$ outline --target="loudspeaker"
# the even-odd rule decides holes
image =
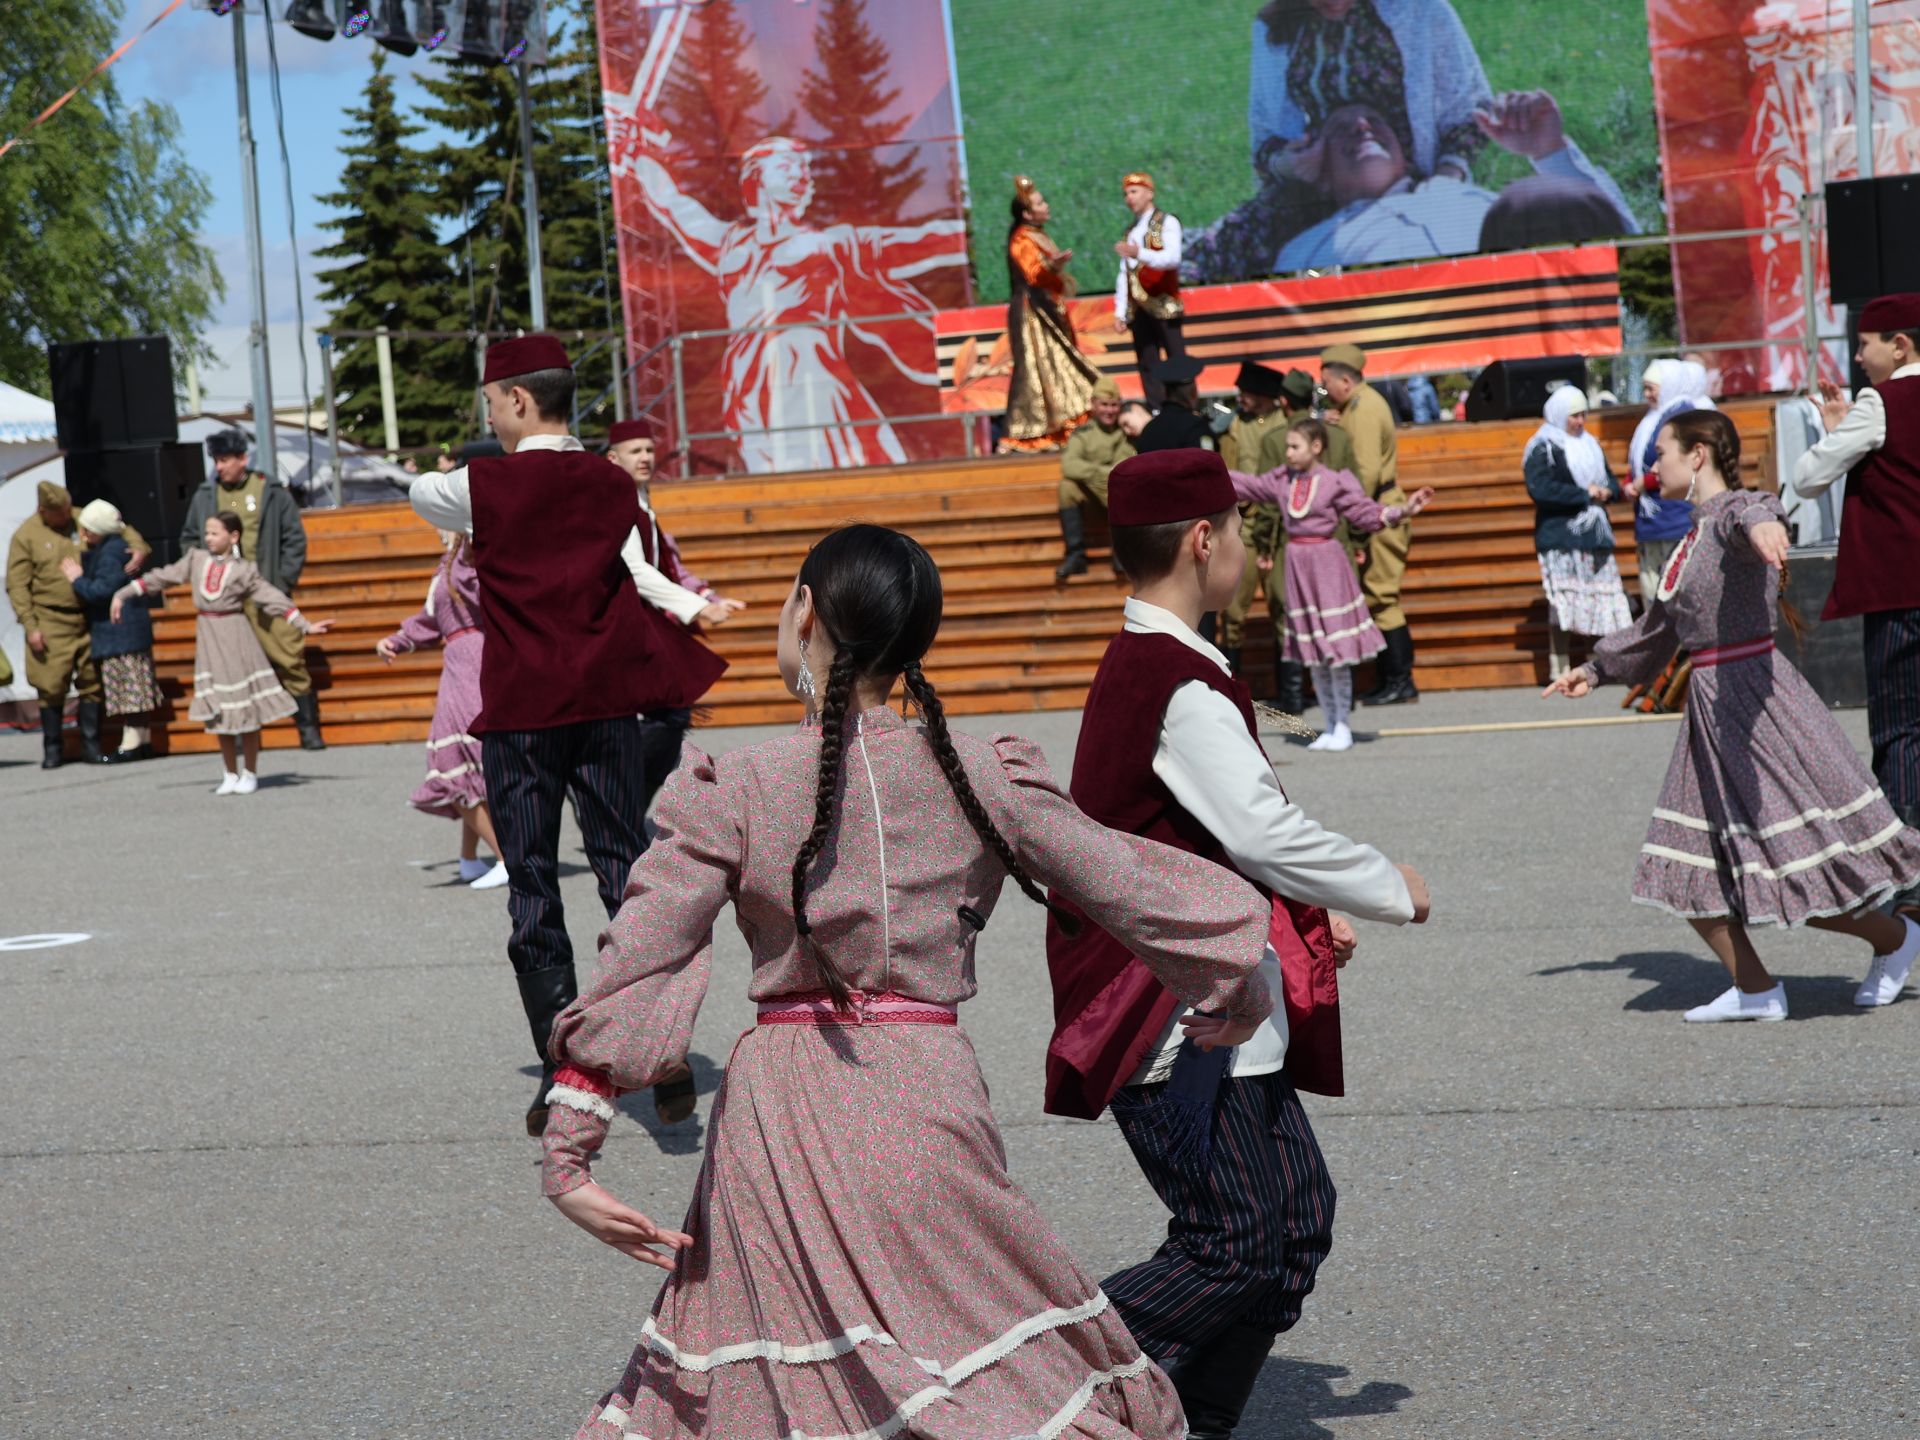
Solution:
[[[97,497],[111,502],[153,547],[154,564],[169,563],[180,556],[179,536],[193,495],[205,478],[200,448],[195,445],[179,442],[136,448],[71,452],[65,458],[66,484],[77,509]]]
[[[65,451],[104,450],[169,443],[178,440],[169,341],[163,335],[128,339],[48,344],[48,358],[59,445]]]
[[[1920,177],[1909,175],[1830,183],[1825,190],[1831,300],[1838,304],[1855,305],[1878,296],[1920,289],[1920,246],[1913,238],[1920,230]]]
[[[1795,637],[1784,618],[1776,628],[1775,642],[1829,708],[1857,708],[1866,705],[1867,695],[1863,643],[1863,620],[1857,616],[1826,622],[1818,620],[1834,581],[1837,546],[1811,546],[1789,550],[1784,598],[1792,603],[1808,629],[1804,643]]]
[[[1586,387],[1586,360],[1581,356],[1497,361],[1482,369],[1466,396],[1465,419],[1471,421],[1539,418],[1551,391],[1561,382]]]

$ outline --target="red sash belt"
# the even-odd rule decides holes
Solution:
[[[1319,536],[1288,536],[1288,543],[1300,545],[1316,545],[1333,543],[1333,537]]]
[[[1690,656],[1692,664],[1697,668],[1729,663],[1759,656],[1772,652],[1775,648],[1775,642],[1770,635],[1731,645],[1693,651]]]
[[[830,997],[823,991],[774,998],[761,1004],[758,1010],[758,1023],[815,1026],[889,1024],[957,1025],[956,1005],[910,999],[890,992],[877,995],[853,994],[851,1013],[836,1010]]]
[[[457,628],[443,637],[443,645],[450,644],[452,640],[470,633],[479,633],[480,628],[476,624]]]

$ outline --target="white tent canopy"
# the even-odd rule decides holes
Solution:
[[[0,381],[0,444],[13,444],[54,440],[56,432],[55,408],[51,402]]]

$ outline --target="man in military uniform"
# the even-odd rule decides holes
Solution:
[[[1339,428],[1351,442],[1354,463],[1349,467],[1367,495],[1383,506],[1402,505],[1407,500],[1398,483],[1395,427],[1389,401],[1364,380],[1365,353],[1355,345],[1341,344],[1328,347],[1321,355],[1321,379],[1330,400],[1342,410]],[[1375,532],[1366,545],[1368,559],[1361,576],[1362,590],[1373,618],[1388,647],[1376,661],[1380,684],[1359,699],[1369,705],[1417,703],[1418,692],[1413,680],[1413,646],[1400,597],[1411,537],[1411,525],[1404,523]]]
[[[1137,453],[1178,448],[1217,448],[1212,426],[1201,413],[1197,381],[1204,367],[1203,360],[1185,355],[1156,361],[1153,371],[1165,388],[1165,403],[1134,441]]]
[[[25,632],[27,681],[37,691],[43,735],[43,769],[58,768],[62,762],[62,730],[65,699],[70,685],[79,691],[77,719],[86,761],[104,763],[100,742],[104,694],[98,665],[91,653],[88,618],[61,565],[65,559],[80,560],[83,552],[68,490],[44,480],[37,487],[37,511],[22,524],[10,540],[5,580],[9,601]],[[136,572],[151,548],[130,525],[122,531],[133,557],[129,573]]]
[[[1284,572],[1280,559],[1284,542],[1278,506],[1270,504],[1241,504],[1242,537],[1246,547],[1246,563],[1239,590],[1220,618],[1220,644],[1238,677],[1244,678],[1241,655],[1245,623],[1255,598],[1264,589],[1277,643],[1285,623]],[[1280,372],[1247,360],[1236,377],[1236,416],[1226,434],[1220,438],[1220,452],[1230,470],[1257,471],[1268,437],[1278,433],[1283,453],[1286,418],[1282,405],[1284,376]]]
[[[206,444],[215,472],[193,496],[181,534],[182,549],[200,546],[207,519],[224,510],[238,514],[243,525],[241,556],[255,564],[268,583],[291,595],[306,559],[306,536],[296,501],[286,487],[247,467],[248,437],[239,430],[231,429],[211,435]],[[285,618],[267,616],[249,601],[244,610],[286,694],[293,698],[302,749],[325,749],[302,633]]]
[[[1085,543],[1084,506],[1090,503],[1106,509],[1108,475],[1115,465],[1136,453],[1134,444],[1120,427],[1121,397],[1116,383],[1105,375],[1093,386],[1089,421],[1071,434],[1062,455],[1058,504],[1066,557],[1055,570],[1057,582],[1088,571]]]

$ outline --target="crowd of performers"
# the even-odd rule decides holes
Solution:
[[[543,1142],[542,1190],[566,1217],[614,1249],[667,1275],[621,1378],[588,1408],[582,1440],[715,1434],[1232,1436],[1277,1336],[1296,1322],[1331,1244],[1336,1192],[1298,1092],[1344,1093],[1337,976],[1360,942],[1347,917],[1399,926],[1428,918],[1428,888],[1416,870],[1318,824],[1281,789],[1232,654],[1202,635],[1207,616],[1250,606],[1249,553],[1267,543],[1287,657],[1313,674],[1337,749],[1346,673],[1391,633],[1332,537],[1400,527],[1432,498],[1368,485],[1355,473],[1361,437],[1310,415],[1312,377],[1243,372],[1242,392],[1273,401],[1212,447],[1146,448],[1062,481],[1104,506],[1128,595],[1088,696],[1071,776],[1063,786],[1030,741],[953,734],[924,661],[942,623],[942,576],[917,541],[873,524],[835,529],[801,563],[778,617],[778,670],[801,722],[792,731],[714,759],[682,744],[688,713],[726,667],[696,636],[739,609],[686,572],[648,505],[652,439],[641,425],[616,430],[608,463],[567,432],[574,375],[559,341],[534,335],[486,351],[488,418],[506,453],[420,479],[411,503],[449,542],[421,613],[379,645],[383,656],[438,642],[446,659],[420,808],[456,818],[504,864],[519,992],[542,1077],[525,1124]],[[1665,373],[1629,479],[1659,518],[1691,508],[1643,611],[1554,675],[1548,696],[1644,678],[1685,648],[1696,678],[1633,884],[1633,897],[1685,917],[1728,968],[1733,987],[1685,1016],[1695,1022],[1786,1018],[1785,993],[1757,958],[1747,927],[1811,925],[1858,937],[1873,953],[1855,1003],[1880,1007],[1901,995],[1920,936],[1920,607],[1920,295],[1868,308],[1861,357],[1875,385],[1853,403],[1829,395],[1827,438],[1800,462],[1803,490],[1847,478],[1839,576],[1826,615],[1867,615],[1874,775],[1773,641],[1788,544],[1778,499],[1742,485],[1736,428]],[[1008,881],[1045,909],[1056,1027],[1043,1057],[1047,1112],[1087,1119],[1110,1113],[1171,1219],[1156,1251],[1101,1282],[1086,1273],[1012,1178],[958,1008],[977,993],[976,951]],[[596,1182],[591,1168],[623,1094],[648,1088],[663,1119],[691,1113],[689,1046],[711,974],[714,924],[729,904],[749,948],[757,1020],[728,1057],[694,1197],[679,1229],[640,1214]],[[1545,523],[1541,573],[1556,614],[1610,620],[1618,569],[1593,557],[1579,515],[1619,493],[1570,396],[1553,400],[1523,463]],[[231,618],[242,597],[317,630],[234,553],[237,524],[213,515],[202,552],[115,589],[115,610],[172,578],[193,583],[208,673],[256,683],[263,665]],[[579,985],[556,881],[561,810],[570,797],[609,920],[592,977]],[[1342,419],[1365,412],[1358,353],[1326,361],[1352,370]],[[1276,506],[1275,535],[1250,543],[1242,506]],[[1111,391],[1092,424],[1119,425]]]

